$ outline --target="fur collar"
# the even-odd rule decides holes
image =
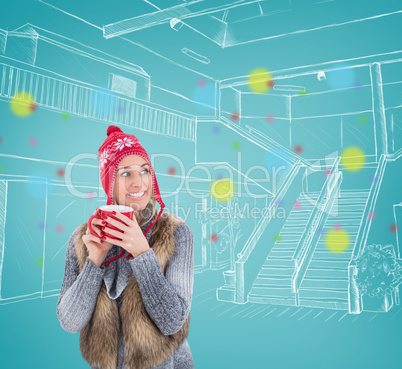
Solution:
[[[80,347],[83,358],[91,365],[95,365],[101,369],[113,369],[117,366],[118,344],[118,337],[121,318],[122,324],[124,345],[125,349],[125,361],[128,369],[144,369],[158,365],[174,352],[180,342],[187,338],[189,330],[190,314],[180,330],[172,335],[164,336],[150,318],[142,302],[141,294],[133,272],[122,295],[122,303],[119,316],[117,302],[109,298],[104,281],[102,284],[91,320],[80,333]],[[179,217],[170,213],[165,213],[158,221],[158,225],[153,232],[149,243],[155,254],[164,274],[168,263],[175,250],[174,230],[179,223],[184,221]],[[82,238],[86,231],[87,222],[79,226],[75,241],[75,249],[80,273],[89,254]]]

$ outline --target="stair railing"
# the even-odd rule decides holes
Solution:
[[[293,258],[295,265],[295,270],[292,277],[292,292],[296,293],[300,286],[300,284],[312,255],[313,240],[319,226],[322,222],[324,213],[329,213],[332,206],[335,195],[339,193],[338,191],[341,174],[338,169],[339,165],[339,157],[336,157],[320,193],[315,205],[294,253]]]
[[[237,259],[235,263],[235,279],[236,283],[235,292],[235,303],[246,303],[246,288],[249,288],[246,286],[245,277],[248,272],[248,268],[255,268],[247,263],[268,225],[272,219],[275,210],[280,202],[279,200],[285,197],[286,194],[300,170],[304,165],[299,162],[295,164],[287,175],[283,185],[278,193],[273,198],[266,213],[267,215],[263,216],[258,222],[253,232],[248,239],[240,253],[237,254]]]
[[[367,216],[374,211],[383,176],[385,171],[387,160],[387,155],[382,154],[379,161],[370,190],[364,211],[362,217],[362,222],[355,240],[351,259],[348,265],[348,289],[349,313],[354,314],[359,314],[362,310],[362,305],[361,296],[354,277],[357,273],[356,264],[356,259],[363,250],[366,243],[371,225],[371,217]],[[400,157],[401,155],[400,150],[391,157]]]
[[[246,261],[249,256],[253,250],[256,244],[263,233],[266,227],[270,221],[274,213],[274,209],[280,201],[285,195],[289,187],[299,170],[303,165],[299,162],[293,166],[291,171],[288,174],[284,182],[285,183],[279,192],[275,195],[271,201],[267,213],[266,211],[267,216],[262,217],[259,221],[254,231],[246,243],[241,252],[237,254],[238,261],[242,262]]]

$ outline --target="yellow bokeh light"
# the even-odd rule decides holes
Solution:
[[[273,85],[273,83],[272,74],[267,70],[263,68],[258,68],[253,70],[250,74],[248,78],[248,84],[250,89],[255,92],[259,93],[263,93],[270,89]]]
[[[341,156],[341,163],[345,169],[346,170],[353,172],[358,171],[362,168],[365,163],[365,155],[363,151],[358,147],[352,147],[354,146],[346,148],[342,153]]]
[[[216,200],[219,202],[226,202],[230,200],[234,196],[235,190],[234,182],[227,178],[222,178],[224,179],[219,179],[212,182],[210,189],[211,196]]]
[[[334,228],[329,231],[325,236],[325,244],[330,251],[336,253],[340,253],[346,251],[350,244],[350,238],[348,234],[344,229],[340,228],[338,229]]]
[[[21,117],[26,117],[33,113],[35,109],[35,104],[33,96],[26,92],[17,92],[11,99],[10,103],[10,107],[13,113],[18,116]]]

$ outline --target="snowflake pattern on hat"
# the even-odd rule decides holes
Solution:
[[[133,140],[129,138],[125,137],[122,139],[117,139],[117,141],[118,142],[114,143],[115,148],[114,149],[115,151],[119,150],[121,151],[125,146],[130,147],[134,146],[135,143],[134,140]]]
[[[106,149],[101,153],[100,158],[100,162],[103,167],[107,162],[109,158],[110,161],[110,154],[108,149]]]

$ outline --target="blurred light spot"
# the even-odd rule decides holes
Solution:
[[[341,163],[343,167],[347,170],[351,172],[355,172],[361,170],[365,162],[365,157],[364,153],[360,148],[351,146],[345,149],[341,154]]]
[[[239,141],[235,141],[232,145],[232,148],[236,150],[240,150],[241,145]]]
[[[354,70],[344,63],[337,63],[332,66],[331,70],[327,72],[327,79],[328,83],[332,89],[344,89],[352,87],[355,85],[355,79]]]
[[[93,112],[98,115],[104,115],[109,113],[115,110],[116,102],[116,94],[111,90],[104,88],[98,88],[94,90],[93,89],[91,103]]]
[[[220,130],[219,126],[214,126],[213,128],[213,132],[214,134],[218,134],[220,131]]]
[[[177,172],[176,171],[175,167],[169,167],[168,169],[168,173],[169,175],[173,175]]]
[[[35,263],[36,265],[42,267],[44,263],[44,261],[43,257],[39,257],[41,258],[36,258]]]
[[[295,152],[297,153],[301,153],[302,151],[302,146],[300,145],[296,145],[294,149]]]
[[[221,202],[226,202],[230,200],[234,195],[235,191],[235,186],[233,181],[232,181],[228,178],[224,178],[222,179],[216,180],[211,183],[210,191],[211,195],[216,201]]]
[[[274,122],[275,118],[274,115],[268,115],[267,119],[269,123],[270,121],[270,123]]]
[[[392,224],[391,226],[390,224],[390,231],[393,232],[397,232],[397,225],[396,224]]]
[[[348,234],[345,230],[341,228],[337,229],[334,228],[334,229],[329,230],[325,237],[325,243],[328,249],[332,252],[336,253],[340,253],[346,251],[350,244],[350,239]]]
[[[193,92],[193,100],[197,108],[204,111],[208,111],[215,108],[215,89],[214,85],[210,84],[206,84],[205,86],[201,87],[197,86]]]
[[[299,92],[299,96],[306,96],[307,95],[307,91],[304,87],[303,89],[300,89]]]
[[[64,176],[65,172],[64,169],[58,169],[57,171],[57,175],[60,177]]]
[[[289,162],[291,161],[289,152],[283,148],[282,147],[278,147],[273,151],[266,151],[264,155],[264,164],[268,171],[273,173],[275,171],[280,174],[285,171],[281,169],[286,167],[290,165]]]
[[[273,81],[272,74],[267,70],[263,68],[258,68],[253,70],[252,71],[248,78],[248,83],[249,87],[253,92],[262,93],[266,92],[267,91],[272,87],[273,87]]]
[[[63,226],[61,225],[57,225],[55,228],[56,232],[59,233],[63,232]]]
[[[32,146],[38,145],[37,144],[37,139],[36,138],[32,138],[29,140],[29,144]]]
[[[62,112],[61,117],[64,121],[65,120],[69,119],[70,116],[68,112]]]
[[[231,118],[233,121],[237,121],[239,118],[239,114],[237,113],[233,113],[231,114]]]
[[[53,186],[52,182],[52,178],[50,174],[44,171],[37,171],[31,174],[26,182],[28,191],[33,197],[40,198],[44,198],[52,192]]]
[[[219,237],[218,238],[218,234],[214,233],[213,232],[210,236],[210,240],[213,242],[216,242],[217,241]]]
[[[366,124],[368,120],[367,116],[360,116],[359,118],[359,122],[362,124]]]
[[[274,234],[274,242],[277,243],[281,241],[282,237],[280,234],[276,234],[275,236]]]
[[[18,116],[21,117],[26,117],[32,114],[36,109],[36,107],[33,96],[26,92],[18,92],[11,98],[10,103],[10,107],[13,113]]]
[[[91,199],[95,198],[96,194],[96,192],[88,192],[86,195],[87,199]]]

